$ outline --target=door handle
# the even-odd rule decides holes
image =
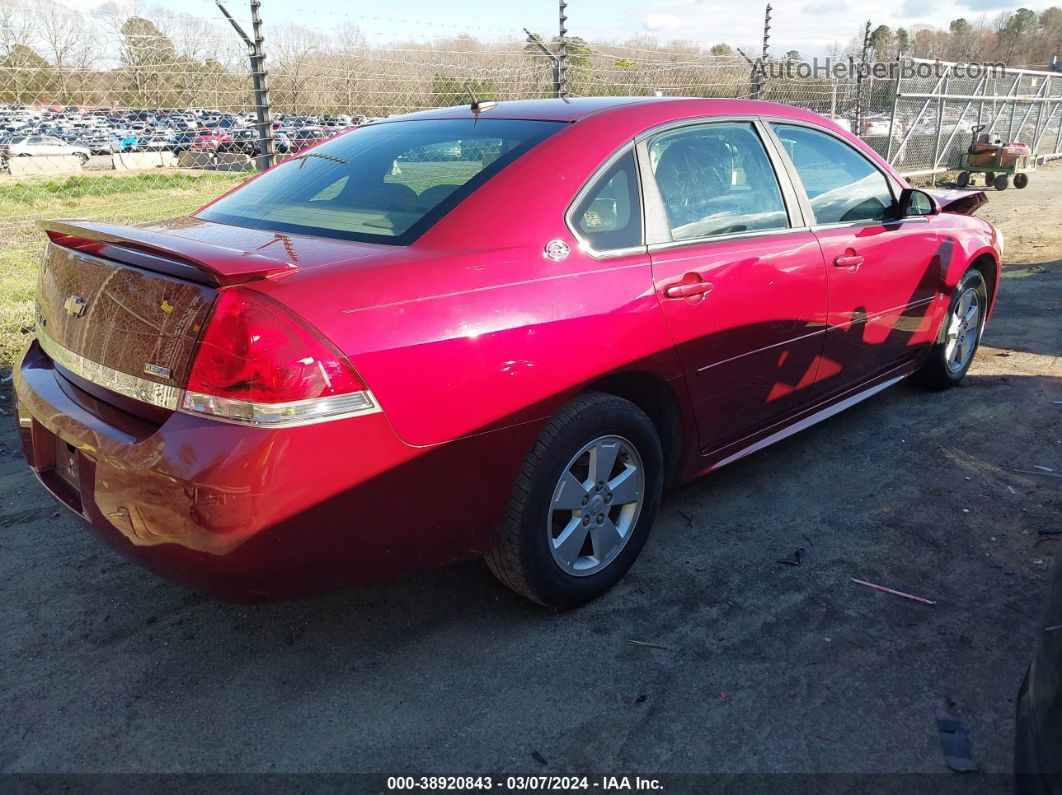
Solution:
[[[863,255],[851,254],[847,254],[836,257],[834,261],[835,266],[844,268],[851,267],[856,267],[862,264],[864,260]]]
[[[681,299],[705,295],[713,289],[713,284],[702,280],[697,281],[686,281],[671,285],[665,288],[664,293],[665,297],[672,299]]]

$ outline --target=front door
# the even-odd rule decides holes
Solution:
[[[828,392],[835,392],[888,371],[911,359],[932,340],[935,324],[933,300],[938,296],[949,254],[929,216],[899,219],[892,181],[851,145],[824,131],[797,124],[773,124],[773,129],[800,179],[814,217],[814,232],[821,245],[829,279],[829,324],[820,376]]]
[[[684,367],[704,453],[729,445],[810,403],[815,397],[819,354],[823,345],[827,306],[826,271],[817,239],[808,229],[793,228],[779,180],[754,123],[737,121],[699,124],[662,133],[648,140],[642,150],[649,195],[656,194],[666,216],[668,241],[651,245],[654,279],[659,301]]]

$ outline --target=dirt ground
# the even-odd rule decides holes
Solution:
[[[17,450],[10,420],[0,430],[0,699],[0,771],[216,771],[431,773],[897,772],[948,773],[935,727],[934,710],[945,703],[970,731],[973,756],[986,773],[1010,770],[1015,695],[1029,659],[1047,567],[1062,547],[1062,421],[1062,164],[1035,174],[1028,189],[994,193],[984,213],[1007,234],[1007,261],[998,306],[971,374],[960,389],[930,395],[903,384],[785,442],[666,497],[660,519],[640,560],[613,594],[567,615],[545,612],[506,591],[476,562],[365,590],[270,606],[248,607],[214,603],[156,579],[98,544],[35,484]],[[854,576],[937,601],[928,607],[856,586]],[[778,563],[803,548],[799,567]]]

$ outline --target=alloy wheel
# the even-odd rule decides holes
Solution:
[[[981,305],[980,298],[976,289],[970,288],[962,293],[949,318],[946,338],[945,359],[949,371],[953,373],[961,372],[968,364],[974,351],[980,333]]]
[[[610,435],[596,438],[581,448],[572,458],[563,471],[554,489],[547,524],[548,543],[554,560],[565,573],[575,576],[586,576],[601,571],[617,557],[630,538],[641,510],[645,489],[645,470],[640,456],[634,445],[623,437]]]

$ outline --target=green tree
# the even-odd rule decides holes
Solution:
[[[719,43],[714,45],[710,48],[709,53],[714,56],[727,56],[732,55],[734,51],[728,44],[723,43]]]
[[[128,18],[120,28],[122,40],[120,59],[129,79],[128,92],[128,104],[163,106],[168,88],[168,79],[177,60],[176,51],[172,42],[154,23],[144,17],[134,16]]]
[[[57,75],[51,64],[30,46],[17,42],[7,48],[7,52],[0,61],[0,84],[6,89],[0,93],[1,100],[28,103],[52,100],[58,87]]]
[[[876,60],[881,61],[887,60],[892,57],[895,38],[891,29],[885,25],[880,25],[872,31],[870,38],[870,43]]]
[[[911,48],[911,41],[910,36],[907,30],[903,28],[898,28],[895,35],[895,42],[897,55],[904,55],[909,53]]]

